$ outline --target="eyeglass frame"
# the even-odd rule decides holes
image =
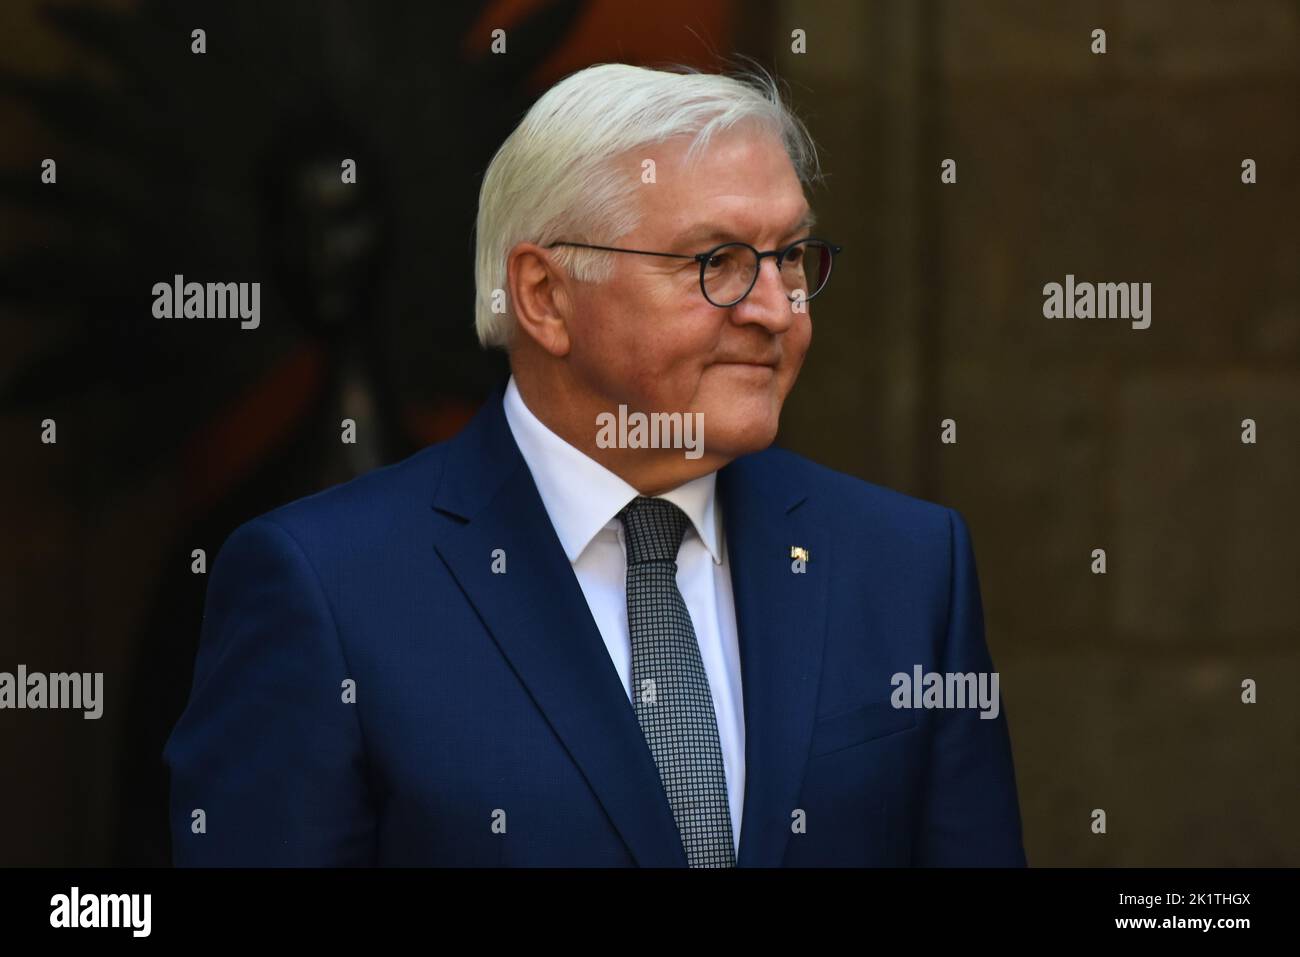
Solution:
[[[811,242],[818,242],[831,250],[833,268],[834,259],[844,248],[820,237],[810,236],[795,241],[780,249],[761,251],[749,243],[734,240],[721,243],[704,252],[695,255],[630,249],[618,247],[559,241],[548,244],[545,248],[549,249],[559,246],[565,246],[605,251],[694,260],[700,263],[700,290],[707,302],[717,308],[730,308],[740,303],[749,295],[757,281],[764,257],[777,257],[778,272],[785,256],[796,246]],[[721,306],[710,298],[705,288],[705,267],[709,259],[720,249],[732,246],[742,246],[754,252],[758,264],[747,289],[733,301]],[[802,301],[809,302],[824,290],[829,281],[829,271],[825,280],[816,292],[805,297]],[[795,298],[787,296],[793,303]]]

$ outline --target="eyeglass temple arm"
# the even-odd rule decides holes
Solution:
[[[590,244],[567,242],[556,242],[550,244],[545,248],[552,248],[556,246],[568,246],[606,251],[658,256],[662,257],[698,260],[699,256],[630,249]]]
[[[552,242],[545,248],[553,248],[557,246],[567,246],[605,251],[657,256],[668,258],[676,258],[700,261],[710,256],[713,250],[693,255],[631,249],[599,245],[570,242]],[[783,249],[760,253],[760,258],[777,255],[802,242],[806,242],[810,240],[823,243],[830,248],[833,254],[838,254],[843,251],[843,247],[816,237],[811,237],[807,239],[798,241]]]

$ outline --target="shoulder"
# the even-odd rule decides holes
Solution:
[[[925,570],[945,580],[955,566],[974,559],[966,522],[958,510],[840,472],[785,449],[773,447],[735,461],[731,485],[744,485],[748,495],[774,496],[811,531],[817,528],[827,540],[834,542],[841,561],[900,569]]]
[[[289,502],[249,519],[233,531],[228,542],[255,530],[289,537],[308,555],[338,551],[369,550],[367,546],[380,544],[419,523],[419,519],[427,515],[446,457],[449,442],[441,442],[427,447],[400,461],[371,471],[350,480]]]
[[[954,587],[967,587],[975,582],[975,555],[966,521],[958,510],[831,469],[788,450],[774,447],[739,460],[732,487],[743,488],[740,496],[751,502],[755,493],[780,500],[790,521],[813,543],[814,554],[819,547],[829,552],[837,583],[850,589],[890,595],[922,608],[942,609],[950,607]],[[745,522],[750,514],[743,510],[736,519]]]
[[[834,513],[843,522],[908,532],[924,531],[947,536],[953,521],[962,519],[954,509],[832,469],[787,449],[772,447],[739,460],[735,463],[742,477],[770,483],[806,497],[807,504],[822,512]]]

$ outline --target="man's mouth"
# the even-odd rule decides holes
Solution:
[[[761,367],[774,369],[777,365],[779,360],[775,359],[755,359],[732,358],[719,360],[713,364],[718,365],[735,365]]]

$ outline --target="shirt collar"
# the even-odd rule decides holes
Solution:
[[[552,524],[570,562],[574,563],[599,531],[616,518],[619,511],[640,493],[631,485],[550,430],[526,406],[511,375],[502,401],[509,428],[531,473]],[[722,562],[721,514],[716,504],[716,472],[710,472],[658,496],[681,507],[717,565]]]

